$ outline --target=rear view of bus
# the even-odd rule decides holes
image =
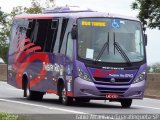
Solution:
[[[91,10],[81,10],[73,11],[66,7],[65,8],[49,9],[42,14],[34,15],[24,15],[16,16],[12,27],[9,53],[8,60],[8,83],[13,86],[24,90],[24,97],[30,96],[28,97],[33,100],[42,99],[45,93],[53,93],[59,95],[59,100],[64,104],[70,104],[74,101],[79,102],[88,102],[91,100],[105,100],[121,102],[122,107],[130,107],[132,103],[132,99],[142,99],[144,95],[144,91],[146,79],[146,54],[145,47],[147,43],[147,38],[143,31],[140,21],[136,19],[105,13],[95,12]]]

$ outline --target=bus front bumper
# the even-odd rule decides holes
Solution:
[[[110,99],[105,96],[109,93],[102,93],[97,89],[95,84],[92,82],[87,81],[82,79],[79,77],[77,77],[74,82],[74,97],[79,97],[94,99],[103,99],[101,100]],[[133,84],[129,85],[129,87],[123,94],[119,94],[117,99],[142,99],[144,95],[145,81],[144,79],[143,81]],[[106,85],[102,85],[104,88],[104,86],[109,87],[107,86],[111,87],[113,86]]]

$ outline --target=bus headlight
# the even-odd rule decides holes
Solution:
[[[86,73],[84,72],[80,69],[78,69],[78,73],[79,77],[85,80],[90,81],[91,81],[90,76]]]
[[[145,71],[141,73],[133,82],[133,83],[137,83],[143,81],[145,79],[146,73]]]

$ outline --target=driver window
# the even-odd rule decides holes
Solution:
[[[67,46],[66,55],[67,56],[72,60],[73,60],[73,41],[71,37],[71,34],[69,34],[67,40],[68,38],[67,42]]]

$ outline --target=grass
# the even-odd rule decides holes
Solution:
[[[0,113],[0,120],[28,120],[25,118],[21,117],[17,115],[14,115],[6,113]]]

